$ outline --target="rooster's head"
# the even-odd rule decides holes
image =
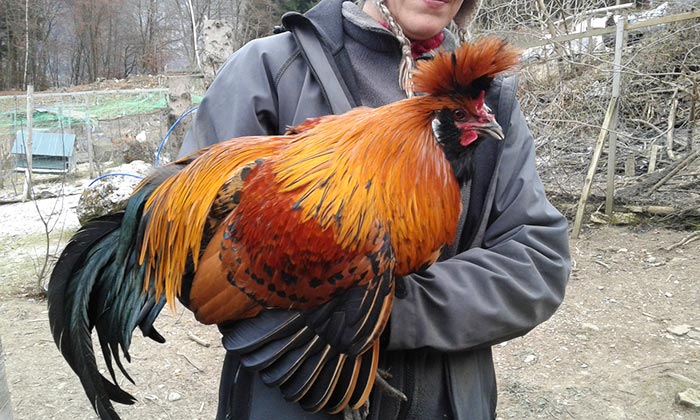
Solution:
[[[453,52],[440,52],[432,59],[419,62],[412,78],[414,89],[424,95],[416,99],[423,101],[431,113],[433,133],[437,142],[441,145],[458,178],[463,181],[469,177],[470,162],[474,147],[480,139],[490,138],[503,141],[504,134],[491,111],[484,101],[486,93],[496,75],[519,63],[520,52],[500,38],[487,37],[463,45]]]

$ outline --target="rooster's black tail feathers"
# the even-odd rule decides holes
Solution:
[[[78,376],[95,410],[102,419],[119,419],[111,403],[133,404],[135,398],[117,385],[113,361],[127,379],[134,382],[124,369],[119,352],[120,347],[125,359],[130,362],[129,347],[134,329],[139,326],[145,335],[159,342],[164,342],[163,338],[153,327],[153,323],[165,302],[164,298],[156,301],[153,290],[143,290],[144,266],[138,265],[138,250],[132,247],[140,241],[134,239],[142,235],[143,226],[140,222],[143,205],[152,189],[144,187],[133,196],[125,212],[105,216],[91,221],[80,229],[66,247],[57,262],[51,277],[48,289],[49,320],[52,333],[57,346],[71,367]],[[93,349],[92,336],[93,327],[97,331],[103,355],[112,381],[100,374]]]

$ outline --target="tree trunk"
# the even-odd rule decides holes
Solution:
[[[202,66],[199,54],[197,40],[198,37],[197,32],[197,25],[195,17],[195,13],[193,5],[191,0],[187,0],[187,4],[190,15],[191,20],[192,40],[193,45],[194,61],[197,66],[197,70],[201,72],[202,70]]]
[[[29,57],[29,0],[25,0],[25,56],[23,78],[23,85],[26,86],[27,84],[27,77]]]
[[[7,420],[13,420],[12,408],[9,390],[6,378],[5,371],[5,367],[4,363],[5,359],[4,353],[2,345],[2,341],[0,338],[0,419]]]

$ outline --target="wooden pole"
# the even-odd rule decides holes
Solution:
[[[633,155],[629,155],[626,160],[625,165],[625,176],[627,177],[631,177],[635,175],[636,169],[636,165],[635,158]]]
[[[660,147],[657,145],[653,145],[651,146],[650,155],[648,168],[648,172],[649,174],[654,173],[657,160],[658,152]]]
[[[70,105],[68,109],[69,116],[67,119],[67,129],[68,129],[70,133],[72,129],[72,118],[70,113],[71,109]],[[61,102],[61,104],[63,104],[63,100],[64,99],[60,98]],[[62,116],[63,119],[63,114]],[[63,111],[61,112],[63,113]]]
[[[572,233],[572,238],[577,239],[580,233],[586,203],[589,197],[592,184],[598,162],[600,158],[610,125],[615,113],[617,112],[617,104],[618,98],[612,97],[609,104],[600,133],[594,149],[593,154],[586,177],[584,181],[584,185],[578,206]]]
[[[202,71],[202,67],[201,60],[199,54],[197,39],[198,40],[197,30],[197,26],[195,22],[195,13],[193,5],[191,0],[187,0],[186,3],[188,7],[190,14],[192,26],[193,45],[194,55],[195,61],[200,72]]]
[[[668,157],[672,160],[676,160],[675,151],[674,153],[673,147],[674,129],[675,125],[676,115],[678,104],[678,93],[679,89],[675,88],[672,96],[668,119],[667,123],[666,144],[666,150]]]
[[[7,420],[13,420],[12,406],[8,384],[6,378],[5,367],[4,363],[5,359],[4,351],[2,345],[2,341],[0,338],[0,419]]]
[[[649,192],[649,194],[655,191],[661,186],[667,182],[681,170],[687,166],[700,156],[700,149],[699,151],[694,152],[689,155],[667,174],[653,186]]]
[[[64,130],[64,111],[63,113],[64,106],[63,99],[59,98],[58,104],[59,108],[59,119],[58,123],[61,134]]]
[[[593,53],[594,47],[594,39],[593,37],[589,37],[588,39],[587,52],[589,55]],[[587,23],[586,30],[590,30],[592,25],[592,16],[588,15],[586,23]]]
[[[25,180],[22,201],[25,201],[31,198],[32,184],[32,143],[33,109],[33,85],[27,85],[26,105],[27,131],[26,136],[24,139],[26,166],[25,173]]]
[[[608,150],[607,185],[606,191],[605,214],[611,216],[613,211],[614,199],[614,183],[616,168],[616,148],[618,117],[619,113],[617,107],[619,100],[621,89],[621,63],[624,41],[624,31],[626,18],[623,16],[618,19],[617,24],[614,65],[612,96],[615,100],[616,108],[613,114],[613,118],[610,123],[609,133]]]
[[[693,88],[691,97],[691,101],[689,117],[688,122],[689,127],[688,130],[688,134],[687,149],[688,153],[692,153],[694,146],[694,133],[696,104],[698,100],[698,78],[693,76]]]
[[[91,132],[90,114],[90,110],[89,101],[91,97],[87,96],[85,101],[86,115],[86,121],[85,128],[87,140],[87,147],[89,166],[89,174],[90,178],[95,178],[95,166],[93,153],[93,148]]]

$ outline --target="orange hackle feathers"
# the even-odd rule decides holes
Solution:
[[[435,96],[459,94],[470,90],[473,84],[483,78],[489,78],[488,82],[498,74],[505,71],[519,63],[521,51],[508,44],[505,40],[495,37],[483,37],[472,43],[463,44],[455,52],[438,54],[433,60],[419,61],[411,79],[415,91]],[[478,89],[472,93],[475,95],[479,93]],[[483,82],[479,85],[488,85]]]
[[[375,109],[357,109],[343,115],[330,118],[303,133],[287,148],[283,149],[274,164],[280,193],[293,191],[297,199],[297,207],[304,215],[304,220],[313,219],[321,229],[332,229],[337,243],[347,250],[357,251],[371,235],[376,221],[388,230],[397,260],[397,273],[404,275],[429,262],[433,256],[424,255],[426,250],[436,250],[452,239],[457,223],[444,223],[458,218],[460,209],[457,183],[439,145],[435,141],[429,126],[431,110],[419,97]]]

